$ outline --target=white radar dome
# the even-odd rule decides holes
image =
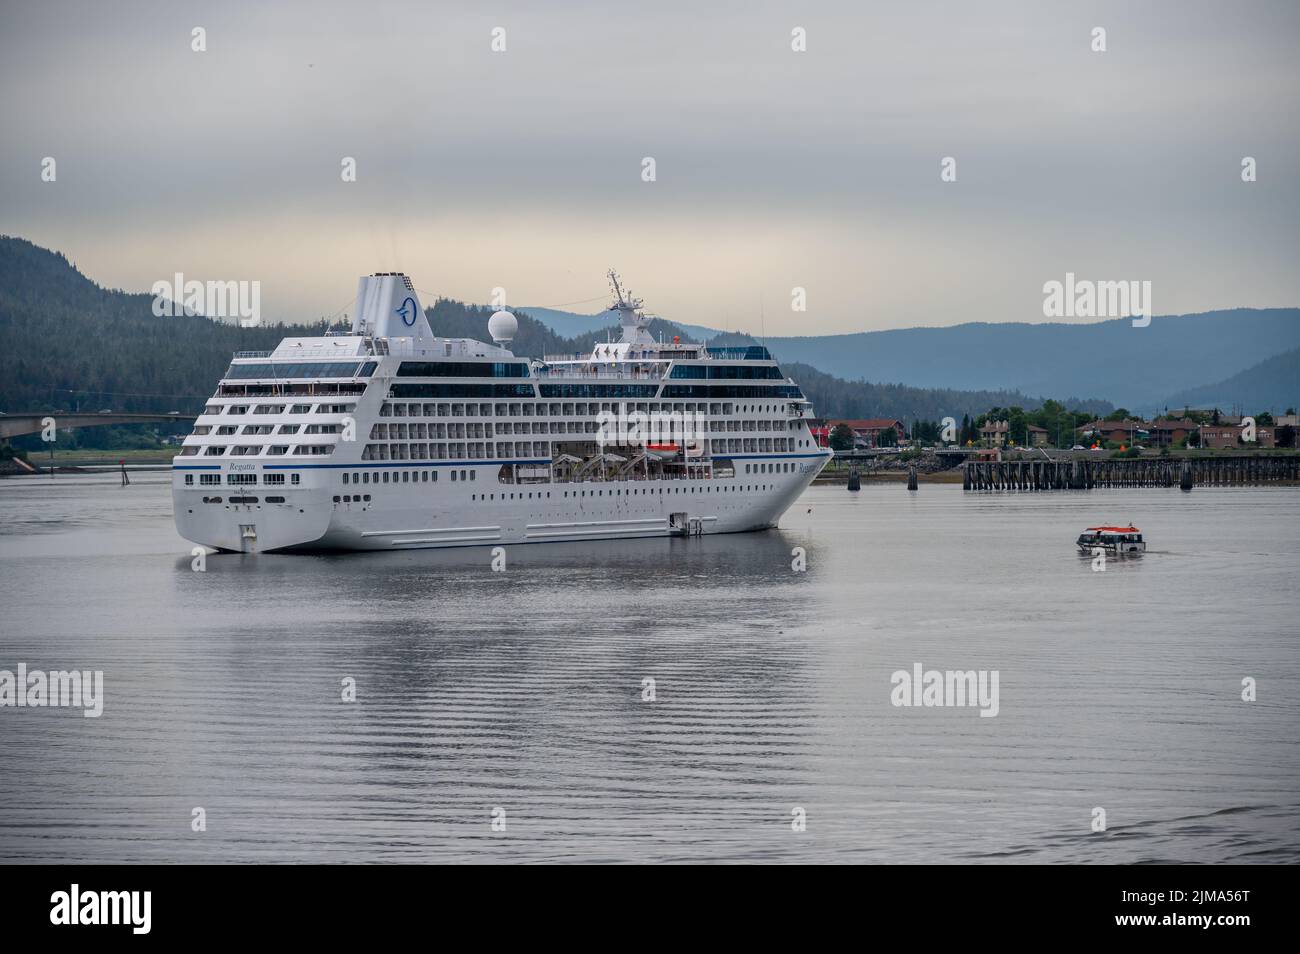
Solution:
[[[514,315],[504,309],[493,313],[488,322],[488,331],[495,342],[504,343],[512,341],[517,332],[518,322]]]

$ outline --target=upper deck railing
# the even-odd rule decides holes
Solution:
[[[773,360],[769,350],[762,346],[735,346],[733,347],[711,347],[705,349],[707,356],[714,359],[729,360]]]
[[[616,359],[620,361],[665,364],[674,360],[694,360],[706,358],[701,348],[689,349],[689,353],[675,353],[647,348],[628,352]],[[564,363],[571,364],[592,361],[616,361],[615,354],[611,352],[609,356],[598,354],[594,356],[592,352],[571,352],[559,354],[545,354],[541,360],[550,363]]]
[[[560,367],[535,367],[532,372],[536,378],[542,380],[553,378],[578,379],[585,380],[602,379],[653,381],[665,380],[660,369],[628,368]]]
[[[708,347],[684,344],[659,344],[652,346],[647,346],[627,352],[625,361],[666,362],[676,360],[726,360],[771,361],[775,360],[765,346]],[[574,352],[561,354],[547,354],[542,357],[545,362],[570,363],[589,361],[593,359],[592,352]],[[596,360],[601,360],[601,356],[597,353]]]

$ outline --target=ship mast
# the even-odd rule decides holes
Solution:
[[[608,309],[618,314],[622,328],[622,342],[636,344],[654,344],[653,340],[646,330],[652,319],[641,311],[643,304],[642,300],[633,296],[629,290],[625,290],[620,283],[617,272],[611,268],[607,274],[615,300]]]

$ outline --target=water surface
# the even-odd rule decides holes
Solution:
[[[0,480],[0,669],[103,669],[107,701],[98,720],[69,709],[0,708],[0,859],[11,861],[427,861],[1294,862],[1300,859],[1300,643],[1296,590],[1300,489],[1264,488],[972,494],[944,485],[811,488],[773,532],[692,539],[508,547],[506,572],[492,572],[489,549],[308,556],[210,555],[201,573],[173,527],[166,473],[136,473],[126,489],[113,474]],[[891,706],[891,674],[919,662],[927,669],[998,670],[1000,712]],[[1094,572],[1072,543],[1085,525],[1131,521],[1144,529],[1153,551]],[[1258,679],[1258,701],[1241,701],[1243,677]],[[1093,808],[1106,809],[1107,832],[1091,832]],[[193,808],[206,810],[207,831],[191,831]],[[791,570],[795,547],[806,553],[807,572]],[[356,680],[356,702],[340,700],[347,678]],[[806,811],[806,831],[792,831],[795,808]],[[503,809],[507,829],[492,830],[492,810]]]

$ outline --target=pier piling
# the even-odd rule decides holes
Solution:
[[[999,461],[968,461],[963,464],[963,488],[967,490],[1027,490],[1090,489],[1094,487],[1179,487],[1187,492],[1197,484],[1212,486],[1242,486],[1300,480],[1300,455],[1276,455],[1264,456],[1236,455],[1232,456],[1180,459],[1176,458],[1135,458],[1092,460],[1082,458]],[[915,471],[912,467],[908,477],[908,489],[915,489]]]

